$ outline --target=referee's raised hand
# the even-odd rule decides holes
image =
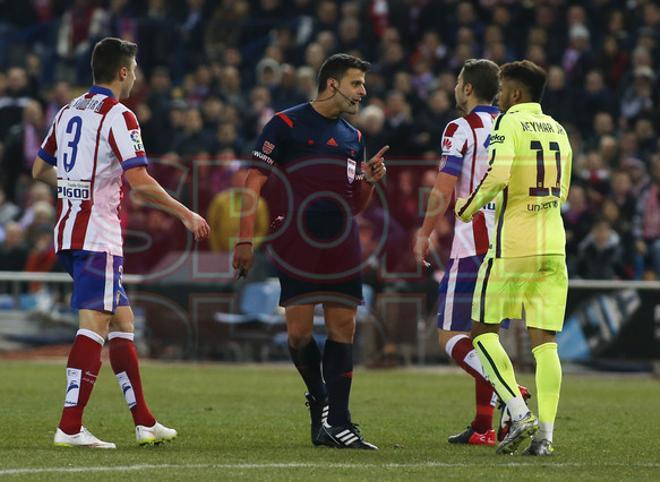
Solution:
[[[390,147],[389,145],[384,145],[371,159],[367,160],[365,174],[366,178],[369,183],[374,184],[382,179],[386,173],[386,169],[384,161],[384,155]]]

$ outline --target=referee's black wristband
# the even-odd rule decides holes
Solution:
[[[252,241],[242,241],[235,244],[235,247],[237,247],[241,245],[251,245],[253,244]]]

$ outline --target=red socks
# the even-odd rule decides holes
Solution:
[[[494,390],[491,384],[483,375],[484,372],[477,354],[469,337],[465,335],[456,335],[447,342],[446,349],[447,353],[453,358],[462,369],[468,373],[475,379],[476,409],[476,415],[471,425],[474,430],[479,433],[484,433],[492,428],[492,421],[494,409]]]
[[[104,342],[103,337],[89,329],[79,329],[68,357],[67,368],[67,386],[64,407],[59,425],[60,429],[71,436],[81,431],[83,411],[88,401],[101,366],[101,352]],[[133,417],[135,425],[153,426],[156,422],[144,399],[141,383],[137,353],[133,340],[133,333],[115,332],[109,334],[110,359],[113,370],[116,375],[125,398]]]
[[[58,428],[71,436],[81,431],[83,411],[89,399],[101,365],[101,352],[104,341],[103,337],[90,330],[84,329],[79,329],[76,336],[67,361],[67,386],[63,411]]]
[[[137,352],[136,348],[133,342],[134,334],[126,332],[112,332],[108,334],[109,346],[110,360],[113,371],[116,376],[134,420],[135,425],[141,425],[149,427],[153,426],[156,421],[149,409],[144,397],[141,382]]]

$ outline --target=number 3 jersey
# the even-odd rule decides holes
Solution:
[[[571,174],[572,151],[567,134],[561,125],[552,118],[542,113],[540,103],[521,103],[513,106],[496,120],[489,142],[489,167],[479,184],[467,198],[458,200],[455,207],[456,214],[463,220],[468,220],[482,206],[496,198],[496,225],[493,242],[489,254],[499,258],[565,254],[565,233],[561,216],[561,204],[567,199]]]
[[[105,252],[122,257],[122,236],[119,215],[121,198],[122,172],[128,169],[148,164],[141,138],[138,122],[133,112],[114,98],[111,90],[94,85],[86,94],[73,100],[58,112],[39,151],[39,156],[57,169],[58,182],[57,191],[57,213],[54,235],[55,250],[81,250]]]

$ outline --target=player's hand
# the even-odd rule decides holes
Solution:
[[[423,264],[428,254],[429,244],[429,236],[422,234],[421,229],[416,232],[415,237],[415,241],[413,250],[414,252],[415,258],[418,264]]]
[[[244,277],[246,276],[253,263],[253,245],[250,243],[240,243],[235,246],[232,264],[233,268],[237,271],[237,278]]]
[[[386,145],[380,149],[366,164],[365,176],[368,182],[374,184],[379,181],[385,176],[386,172],[386,168],[384,162],[384,154],[390,149],[389,145]]]
[[[182,221],[184,225],[193,235],[196,241],[206,239],[210,231],[210,227],[204,218],[198,214],[192,211],[190,211],[186,217]]]

